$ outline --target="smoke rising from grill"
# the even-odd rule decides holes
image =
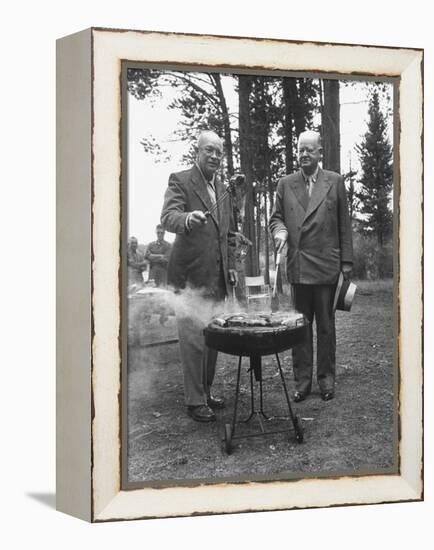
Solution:
[[[177,316],[184,317],[188,317],[197,322],[206,325],[213,316],[226,312],[246,310],[238,303],[229,298],[224,302],[216,302],[209,298],[203,290],[187,287],[187,288],[176,292],[172,290],[167,293],[164,297],[165,303],[175,311]]]
[[[257,304],[242,304],[234,295],[230,295],[223,301],[218,302],[211,300],[204,289],[199,289],[188,287],[182,290],[178,290],[168,289],[168,292],[164,293],[164,303],[169,307],[175,311],[177,316],[184,317],[190,317],[191,319],[204,325],[208,324],[213,317],[223,315],[228,315],[232,314],[254,312],[271,313],[271,304],[270,300]],[[295,312],[295,308],[292,305],[281,308],[289,312]]]

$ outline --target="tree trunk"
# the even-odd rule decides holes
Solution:
[[[257,245],[258,267],[258,273],[260,273],[260,264],[259,259],[260,261],[261,243],[261,232],[262,234],[261,227],[261,194],[259,191],[256,195],[256,227]]]
[[[349,198],[349,213],[351,222],[353,221],[354,211],[354,184],[352,178],[350,180]]]
[[[320,109],[321,121],[325,120],[324,119],[324,89],[323,82],[320,78],[319,81],[319,93]],[[320,131],[321,137],[322,142],[324,142],[324,130],[323,123],[321,123]]]
[[[300,95],[302,91],[299,92],[297,88],[297,81],[299,84],[299,88],[304,87],[304,79],[291,79],[291,87],[293,98],[293,108],[294,124],[297,138],[306,128],[306,111],[301,100]]]
[[[246,258],[246,275],[249,276],[257,275],[259,271],[254,213],[253,168],[250,134],[250,118],[249,99],[252,86],[252,77],[248,75],[239,75],[239,125],[240,159],[241,170],[246,175],[246,188],[245,207],[244,228],[243,233],[253,244],[248,250]]]
[[[233,149],[230,126],[229,114],[226,101],[223,90],[221,82],[221,78],[219,73],[213,73],[212,77],[214,81],[218,97],[221,110],[224,130],[224,140],[228,172],[231,177],[234,173],[233,154]]]
[[[269,267],[269,236],[268,219],[268,215],[267,186],[264,185],[264,223],[265,227],[264,236],[264,245],[265,265],[265,269],[264,280],[266,284],[270,284]]]
[[[293,87],[292,83],[295,82],[293,78],[283,77],[282,80],[284,103],[284,123],[283,121],[285,140],[285,162],[287,175],[293,172],[294,165],[293,144],[293,133],[292,126],[294,98],[293,91]]]
[[[340,114],[339,91],[339,80],[324,80],[324,102],[322,122],[323,130],[323,168],[340,173]]]

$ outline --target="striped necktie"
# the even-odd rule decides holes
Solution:
[[[211,201],[213,205],[216,203],[216,193],[215,188],[212,182],[213,181],[207,181],[207,187],[208,193],[210,197]]]

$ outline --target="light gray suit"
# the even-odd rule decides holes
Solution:
[[[192,406],[206,404],[214,377],[217,353],[207,348],[204,342],[203,329],[212,317],[214,304],[224,299],[229,290],[228,270],[235,267],[235,230],[230,199],[226,197],[204,225],[188,231],[185,224],[188,213],[195,210],[209,211],[213,206],[204,179],[196,165],[190,169],[170,175],[161,216],[161,222],[165,229],[176,234],[168,266],[168,283],[187,297],[185,301],[180,300],[181,306],[177,312],[178,329],[181,358],[184,376],[184,388],[186,404]],[[215,181],[216,201],[226,189],[216,176]],[[188,292],[192,292],[190,305],[185,303],[189,298]]]

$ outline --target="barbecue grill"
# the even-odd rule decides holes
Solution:
[[[237,375],[234,409],[231,423],[225,424],[225,450],[230,455],[232,451],[232,440],[241,438],[287,432],[288,428],[266,432],[262,419],[269,420],[263,408],[263,401],[262,356],[275,355],[277,367],[286,401],[289,415],[289,429],[293,429],[298,443],[303,442],[303,432],[298,417],[293,413],[283,372],[278,354],[291,348],[305,339],[308,323],[305,317],[297,312],[285,313],[238,313],[214,317],[204,331],[206,346],[221,352],[239,357]],[[235,435],[237,424],[237,412],[240,389],[242,357],[249,357],[250,389],[250,402],[251,408],[249,416],[241,423],[248,423],[254,417],[258,418],[261,431],[243,435]],[[255,406],[253,375],[259,386],[259,410]]]

